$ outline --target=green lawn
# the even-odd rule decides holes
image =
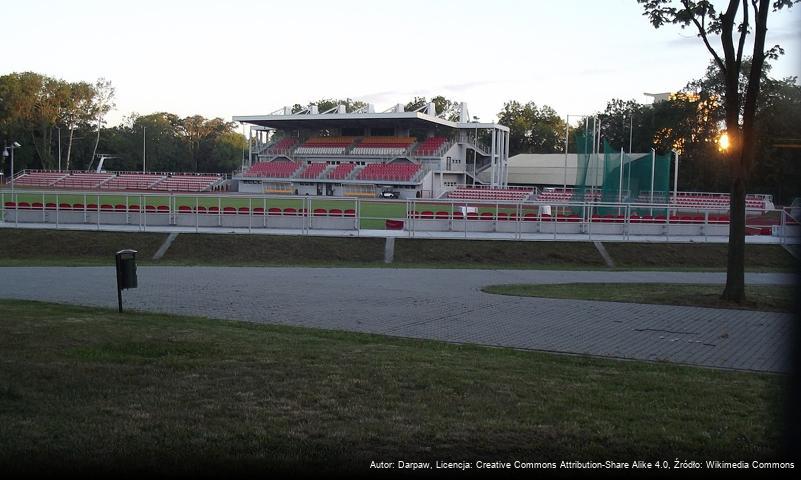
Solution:
[[[347,210],[357,208],[354,200],[316,197],[276,198],[260,196],[236,195],[229,194],[225,196],[213,195],[139,195],[132,194],[127,196],[113,193],[77,194],[66,192],[34,193],[18,190],[12,198],[9,191],[0,189],[0,206],[13,198],[18,202],[26,202],[83,204],[136,205],[173,205],[177,207],[184,205],[192,207],[198,206],[223,208],[227,207],[272,208],[307,208],[312,212],[315,208]],[[406,203],[379,200],[363,199],[360,203],[359,215],[361,228],[370,229],[385,229],[385,219],[406,218]],[[417,211],[453,211],[451,203],[422,202],[416,204]],[[515,213],[515,209],[500,203],[498,206],[484,206],[478,209],[479,213],[488,212]]]
[[[370,460],[510,460],[646,459],[768,459],[780,456],[781,411],[786,379],[781,376],[449,344],[361,334],[141,313],[118,314],[109,310],[5,300],[0,304],[0,469],[12,478],[18,473],[68,474],[96,470],[109,476],[121,473],[139,476],[160,473],[219,476],[228,471],[304,470],[316,474],[346,470],[366,473]]]
[[[379,267],[559,269],[609,270],[592,244],[588,242],[546,242],[463,240],[396,239],[394,263],[384,264],[384,238],[347,238],[339,237],[211,234],[180,234],[160,261],[152,261],[153,255],[168,236],[164,233],[123,233],[119,232],[21,229],[0,228],[0,266],[95,265],[113,265],[113,253],[124,248],[139,250],[138,262],[142,264],[256,266],[286,265],[341,267],[350,266]],[[726,264],[726,245],[708,244],[618,244],[606,242],[605,246],[621,270],[723,271]],[[795,271],[799,263],[779,245],[746,245],[746,270],[751,271]]]
[[[483,291],[494,294],[552,298],[592,300],[619,302],[694,306],[784,312],[793,312],[798,291],[797,286],[761,285],[746,285],[747,301],[741,304],[725,301],[720,298],[723,289],[723,285],[647,283],[634,284],[628,283],[567,283],[565,284],[525,284],[495,285],[484,287]]]

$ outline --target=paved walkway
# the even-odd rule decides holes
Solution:
[[[714,367],[776,372],[787,372],[790,330],[794,318],[787,314],[654,305],[500,296],[480,292],[482,285],[510,283],[628,282],[724,283],[723,273],[483,270],[326,268],[149,267],[139,267],[139,289],[124,292],[125,305],[132,309],[332,329],[530,349],[700,365]],[[116,308],[115,274],[113,268],[101,267],[0,267],[0,298],[30,299]],[[788,274],[748,274],[745,281],[756,284],[792,283],[796,278]]]

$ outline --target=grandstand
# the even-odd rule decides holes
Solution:
[[[535,191],[533,189],[520,187],[503,189],[491,188],[460,187],[448,193],[448,198],[455,199],[482,200],[500,200],[523,201],[529,199]]]
[[[488,186],[498,189],[506,187],[506,161],[508,157],[508,128],[497,124],[472,122],[465,104],[461,104],[459,122],[437,117],[433,103],[407,113],[401,104],[378,114],[372,105],[349,113],[343,105],[322,114],[314,108],[293,112],[287,106],[268,115],[236,116],[232,120],[251,125],[248,160],[242,172],[234,175],[232,181],[236,191],[250,193],[285,193],[314,196],[377,196],[388,188],[398,193],[399,198],[439,198],[448,191],[476,183],[479,173],[489,172]]]
[[[42,170],[24,170],[14,176],[14,186],[23,187],[88,191],[102,190],[107,191],[152,191],[175,192],[201,192],[218,190],[222,188],[226,180],[225,176],[218,174],[149,173],[127,172],[110,172],[66,171],[61,172]]]

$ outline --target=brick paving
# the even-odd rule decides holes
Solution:
[[[770,372],[785,372],[789,370],[790,333],[794,318],[788,314],[674,306],[500,296],[480,292],[482,285],[512,283],[629,282],[724,283],[724,273],[486,270],[351,268],[139,267],[139,289],[123,292],[126,308],[139,310],[261,322],[528,349]],[[0,267],[0,298],[18,298],[116,308],[114,268],[100,267]],[[789,274],[747,274],[746,282],[756,284],[789,284],[797,279]]]

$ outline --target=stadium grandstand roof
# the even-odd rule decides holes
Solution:
[[[484,129],[496,128],[501,130],[508,131],[507,127],[498,124],[473,122],[469,123],[454,122],[435,116],[420,112],[394,112],[372,113],[315,113],[279,114],[234,116],[233,120],[239,122],[282,130],[303,128],[314,129],[320,129],[350,127],[368,127],[379,128],[384,127],[429,128],[433,126],[441,126],[453,128]]]

